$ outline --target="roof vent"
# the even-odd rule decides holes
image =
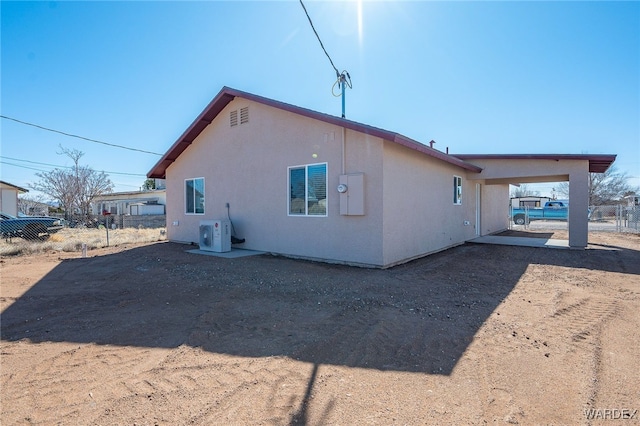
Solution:
[[[244,124],[248,123],[249,120],[248,107],[244,107],[240,109],[240,124]]]
[[[233,127],[238,125],[238,112],[237,110],[233,110],[231,111],[230,112],[230,126]]]

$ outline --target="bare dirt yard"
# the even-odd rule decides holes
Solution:
[[[87,258],[66,251],[1,257],[1,424],[164,425],[195,424],[247,425],[484,424],[640,424],[640,388],[640,236],[592,232],[587,250],[568,250],[467,244],[387,270],[373,270],[295,260],[269,255],[230,259],[186,253],[192,247],[166,242],[130,245],[92,250]],[[567,238],[562,231],[536,232],[535,237]]]

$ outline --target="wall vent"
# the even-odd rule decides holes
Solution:
[[[244,107],[240,109],[240,124],[244,124],[248,123],[249,119],[248,107]]]
[[[233,110],[231,111],[230,112],[230,126],[233,127],[238,125],[238,112],[237,110]]]

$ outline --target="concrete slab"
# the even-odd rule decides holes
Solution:
[[[570,249],[569,241],[565,240],[540,238],[524,237],[496,236],[483,236],[467,241],[472,243],[505,245],[512,246],[537,247],[555,248],[564,249]]]
[[[263,254],[266,252],[257,251],[253,250],[241,249],[232,248],[230,252],[216,252],[201,250],[199,249],[187,250],[188,253],[204,255],[231,259],[234,258],[239,258]]]

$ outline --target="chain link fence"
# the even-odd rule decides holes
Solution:
[[[0,243],[0,255],[10,255],[50,250],[65,251],[82,251],[115,245],[161,241],[166,239],[166,215],[117,215],[95,216],[77,216],[65,218],[61,214],[59,217],[35,218],[23,217],[14,222],[9,218],[2,218],[2,239]],[[590,206],[589,231],[640,233],[640,206],[608,205],[608,206]],[[510,229],[568,229],[568,220],[532,220],[528,218],[521,224],[515,224],[513,214],[510,221]]]
[[[11,255],[25,253],[31,253],[52,250],[71,252],[76,251],[86,253],[86,250],[117,245],[161,241],[166,239],[166,215],[138,215],[74,216],[65,218],[61,215],[42,218],[21,217],[16,220],[3,220],[2,237],[0,244],[0,255]]]
[[[640,206],[616,205],[607,205],[603,206],[590,206],[589,211],[589,231],[628,233],[640,233]],[[564,230],[568,229],[568,220],[560,218],[549,218],[540,220],[532,214],[528,214],[529,209],[525,209],[524,214],[518,215],[514,215],[512,209],[510,216],[510,229],[526,229],[537,230],[541,229],[558,230]]]
[[[606,206],[591,206],[590,229],[617,232],[640,232],[640,206],[612,205]]]

